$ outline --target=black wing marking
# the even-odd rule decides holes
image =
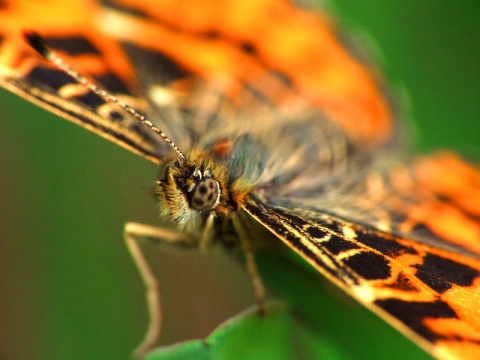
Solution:
[[[7,1],[0,11],[0,19],[9,19],[0,23],[0,85],[22,97],[104,137],[158,164],[171,150],[160,138],[123,111],[117,106],[110,104],[81,85],[77,84],[72,77],[54,67],[35,53],[23,39],[22,32],[26,30],[34,30],[46,39],[47,45],[57,52],[70,65],[97,85],[144,114],[148,112],[145,101],[136,95],[137,82],[128,60],[119,43],[102,34],[89,19],[92,12],[97,11],[94,4],[76,4],[74,15],[69,7],[52,7],[45,15],[45,19],[39,24],[24,23],[36,16],[28,6],[20,7]],[[72,17],[84,22],[85,27],[72,27]],[[50,19],[52,26],[47,25]]]
[[[18,78],[0,75],[0,85],[26,99],[109,140],[114,142],[127,149],[156,163],[160,163],[162,156],[162,152],[160,147],[158,141],[148,134],[147,128],[143,129],[143,125],[133,122],[133,119],[126,119],[126,116],[115,112],[110,112],[109,115],[99,113],[98,109],[102,106],[110,106],[96,95],[90,95],[78,100],[62,98],[59,94],[47,85],[34,82],[24,78]],[[97,104],[97,110],[92,106],[88,104]],[[59,81],[53,76],[52,81]],[[59,72],[60,78],[65,76]],[[52,70],[47,71],[51,74]]]
[[[318,213],[314,220],[297,215],[295,210],[270,205],[251,195],[243,205],[243,209],[300,255],[318,270],[356,299],[376,313],[424,348],[440,357],[462,358],[465,352],[457,347],[460,338],[464,347],[477,351],[480,344],[480,330],[476,316],[472,315],[471,308],[478,300],[478,290],[476,286],[480,280],[480,260],[430,247],[410,239],[404,239],[370,228],[357,225],[329,215]]]

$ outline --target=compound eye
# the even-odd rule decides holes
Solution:
[[[191,205],[194,210],[201,211],[210,210],[217,206],[219,201],[220,193],[220,188],[218,183],[215,179],[210,177],[211,178],[204,178],[200,181],[198,183],[193,192],[191,200]]]

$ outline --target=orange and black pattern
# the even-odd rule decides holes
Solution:
[[[437,356],[443,358],[475,358],[479,355],[480,337],[477,307],[479,296],[478,285],[480,281],[480,259],[426,245],[414,240],[379,231],[334,217],[298,210],[294,210],[268,205],[256,198],[245,205],[246,211],[263,224],[331,280],[400,330],[421,342]]]
[[[480,311],[480,169],[452,153],[441,153],[406,162],[399,157],[403,150],[397,133],[402,121],[382,89],[386,88],[378,73],[340,39],[337,25],[326,14],[309,11],[284,0],[248,1],[109,0],[100,5],[92,1],[74,1],[65,6],[61,0],[44,1],[25,0],[0,2],[0,85],[160,165],[173,156],[169,147],[146,128],[38,57],[22,39],[22,30],[33,30],[41,34],[51,48],[80,73],[146,115],[178,144],[182,151],[205,150],[229,169],[229,177],[236,180],[238,208],[261,224],[337,285],[438,358],[480,359]]]
[[[159,157],[158,143],[153,140],[151,134],[134,121],[130,121],[123,113],[105,103],[103,99],[80,86],[68,75],[34,56],[22,35],[24,30],[35,30],[41,33],[52,48],[59,52],[67,61],[74,63],[77,69],[114,95],[127,101],[139,109],[145,109],[145,102],[132,94],[136,86],[131,66],[118,43],[102,37],[92,22],[92,16],[99,8],[92,2],[77,2],[65,7],[61,1],[52,0],[42,4],[33,1],[11,2],[3,2],[0,14],[1,27],[0,32],[0,82],[8,89],[56,113],[141,155],[153,160]],[[37,16],[40,12],[46,16]]]

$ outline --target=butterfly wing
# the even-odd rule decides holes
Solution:
[[[467,165],[453,154],[442,154],[418,160],[412,168],[417,176],[408,184],[410,199],[418,198],[420,193],[428,199],[413,203],[403,209],[408,214],[403,218],[406,224],[413,222],[422,228],[421,232],[408,226],[399,226],[387,232],[376,229],[373,222],[369,225],[353,222],[325,212],[296,207],[287,202],[281,207],[282,201],[250,196],[244,204],[244,210],[298,253],[313,266],[352,296],[427,349],[441,358],[477,358],[480,353],[480,315],[477,309],[480,298],[480,260],[478,249],[480,242],[480,230],[475,202],[480,193],[479,170]],[[436,179],[435,185],[423,184],[427,180]],[[459,196],[459,192],[472,195],[468,197]]]
[[[394,116],[373,72],[339,43],[327,17],[316,16],[285,1],[261,4],[254,2],[220,1],[193,13],[199,4],[195,2],[163,2],[160,7],[148,1],[110,1],[102,8],[92,1],[74,3],[67,7],[58,0],[50,0],[40,5],[31,0],[5,2],[1,10],[0,82],[6,88],[157,163],[169,152],[169,148],[138,123],[81,86],[77,86],[70,77],[48,65],[30,50],[21,37],[22,30],[35,30],[45,38],[51,47],[78,71],[141,112],[147,113],[153,122],[168,119],[157,124],[182,148],[188,151],[205,129],[216,105],[219,93],[229,98],[237,108],[248,106],[250,102],[237,93],[249,89],[251,95],[273,105],[284,102],[293,92],[318,108],[341,126],[352,140],[373,147],[379,146],[392,139],[395,127]],[[272,40],[267,46],[258,35],[260,31]],[[43,14],[41,19],[35,19],[40,6]],[[204,106],[202,123],[198,109]],[[205,92],[214,94],[213,99],[205,96]],[[284,50],[295,48],[295,55]],[[195,118],[188,116],[195,109]]]
[[[100,21],[103,31],[125,44],[149,98],[156,107],[169,112],[166,131],[176,143],[181,142],[186,133],[201,134],[202,130],[175,120],[176,114],[171,111],[179,98],[187,96],[190,108],[205,106],[205,119],[213,112],[208,110],[215,107],[214,100],[193,96],[207,84],[209,91],[219,92],[238,108],[250,106],[250,99],[238,93],[248,90],[251,96],[274,105],[284,103],[293,93],[322,111],[326,117],[335,120],[352,141],[371,148],[382,146],[396,136],[396,121],[391,105],[382,90],[382,80],[364,61],[364,54],[348,45],[348,36],[342,34],[345,43],[340,43],[332,19],[322,14],[318,15],[297,6],[289,1],[210,1],[207,6],[200,6],[197,1],[164,1],[160,5],[148,1],[118,0],[108,2],[108,7]],[[167,100],[172,104],[169,110]]]
[[[22,38],[23,30],[35,30],[44,36],[51,48],[55,50],[70,64],[83,74],[112,94],[123,100],[141,111],[147,111],[145,102],[133,92],[138,87],[132,67],[120,45],[115,41],[99,33],[93,22],[93,15],[101,10],[92,2],[74,2],[67,7],[59,1],[50,0],[42,4],[31,1],[14,1],[2,3],[0,11],[0,84],[6,88],[23,97],[136,153],[158,163],[167,151],[168,147],[132,118],[75,82],[70,76],[55,68],[35,53]],[[35,18],[38,13],[43,14],[40,19]],[[46,6],[50,11],[43,11]]]

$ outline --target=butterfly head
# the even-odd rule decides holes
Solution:
[[[169,165],[165,168],[164,177],[158,183],[157,191],[163,213],[169,213],[171,220],[181,224],[194,218],[208,215],[213,212],[217,215],[221,215],[232,209],[232,206],[227,188],[228,177],[228,173],[223,165],[215,163],[204,153],[194,154],[186,158],[180,158]]]

